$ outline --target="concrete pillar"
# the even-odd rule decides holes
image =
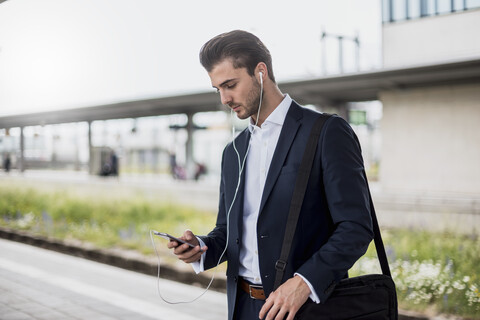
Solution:
[[[25,149],[24,138],[24,127],[20,127],[20,156],[18,166],[18,168],[20,172],[24,172],[25,170],[24,147]]]
[[[80,171],[80,159],[79,142],[79,138],[78,133],[79,127],[79,123],[76,123],[75,126],[76,126],[75,133],[75,169],[76,171]]]
[[[188,178],[189,178],[193,177],[195,168],[195,165],[193,155],[193,136],[194,130],[193,117],[194,113],[188,113],[187,116],[187,123],[186,128],[187,132],[186,151],[186,166]]]
[[[334,106],[335,109],[337,114],[348,122],[349,120],[349,112],[348,103],[342,103]]]
[[[93,174],[93,166],[92,143],[92,137],[91,130],[92,121],[88,121],[88,145],[89,155],[88,166],[88,170],[89,174]]]
[[[51,164],[51,168],[53,169],[57,169],[58,164],[57,161],[58,156],[57,155],[57,142],[58,138],[57,129],[58,125],[54,124],[53,126],[52,124],[52,134],[53,132],[52,139],[52,147]]]
[[[323,103],[319,103],[320,106],[321,104],[320,110],[327,113],[336,114],[344,119],[348,122],[349,120],[349,110],[348,103],[326,103],[328,104]]]

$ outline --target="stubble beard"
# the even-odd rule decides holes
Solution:
[[[249,93],[248,94],[246,101],[246,105],[244,107],[245,112],[243,113],[237,113],[238,118],[243,120],[253,116],[257,121],[258,112],[260,101],[260,93],[261,87],[255,77],[254,79],[253,86]]]

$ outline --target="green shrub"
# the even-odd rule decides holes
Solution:
[[[480,240],[477,235],[466,235],[447,233],[432,233],[424,231],[402,230],[384,230],[382,233],[393,278],[395,282],[401,307],[405,309],[424,311],[433,309],[437,313],[446,313],[466,316],[480,319]],[[373,242],[369,248],[366,255],[357,262],[350,272],[352,276],[369,273],[381,273]]]

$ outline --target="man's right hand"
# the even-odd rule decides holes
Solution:
[[[190,230],[186,230],[183,235],[180,239],[181,239],[196,246],[192,248],[186,244],[180,244],[176,241],[169,241],[167,245],[168,249],[173,249],[173,252],[178,258],[186,263],[190,263],[199,261],[202,254],[208,249],[207,245],[201,248],[198,240],[195,236]]]

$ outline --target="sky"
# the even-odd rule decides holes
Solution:
[[[8,0],[0,4],[0,116],[90,106],[212,90],[208,76],[198,61],[198,51],[204,43],[217,34],[236,29],[247,30],[257,35],[268,47],[273,57],[273,68],[278,82],[311,78],[338,73],[338,43],[332,36],[325,41],[326,67],[322,67],[322,45],[320,40],[322,29],[329,34],[352,36],[358,34],[360,42],[360,71],[381,68],[381,0],[245,0],[236,2],[223,0],[186,0],[180,1],[138,0]],[[346,41],[344,63],[346,72],[354,72],[354,45]]]

